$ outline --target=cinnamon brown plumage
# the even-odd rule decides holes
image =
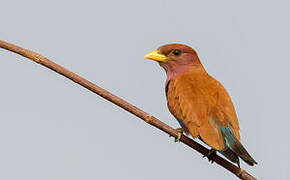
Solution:
[[[231,161],[239,164],[239,157],[241,158],[250,165],[256,164],[256,162],[245,149],[240,142],[239,125],[236,113],[230,97],[221,83],[220,83],[206,72],[199,59],[196,52],[191,47],[180,44],[170,44],[168,45],[162,46],[157,50],[146,55],[145,58],[157,61],[165,70],[167,75],[166,86],[166,94],[169,110],[176,118],[186,133],[191,135],[195,138],[199,138],[214,149],[220,152]]]

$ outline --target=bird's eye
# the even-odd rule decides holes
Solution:
[[[176,49],[177,50],[173,50],[172,53],[173,55],[177,56],[181,55],[182,52],[181,51]]]

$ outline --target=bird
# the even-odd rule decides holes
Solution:
[[[199,139],[212,148],[211,149],[206,157],[213,162],[210,158],[212,154],[218,152],[240,167],[240,158],[250,166],[257,164],[241,143],[239,131],[240,129],[235,108],[229,95],[221,83],[207,73],[194,49],[187,45],[174,43],[175,44],[167,44],[160,47],[156,50],[152,51],[145,55],[145,59],[157,61],[161,67],[165,70],[167,77],[165,85],[165,90],[168,108],[171,113],[177,120],[181,127],[182,128],[177,128],[178,134],[176,141],[179,141],[183,133]]]

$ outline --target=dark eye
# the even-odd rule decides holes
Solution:
[[[181,55],[182,52],[181,51],[176,49],[177,50],[173,50],[172,53],[173,55],[177,56]]]

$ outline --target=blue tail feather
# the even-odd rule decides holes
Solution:
[[[229,127],[221,126],[220,129],[225,141],[226,145],[230,150],[231,151],[226,152],[227,150],[222,153],[223,154],[228,154],[224,156],[228,157],[230,156],[232,157],[237,156],[243,159],[247,164],[252,165],[257,164],[257,162],[251,157],[247,151],[242,145],[240,142],[235,136],[231,128]]]

